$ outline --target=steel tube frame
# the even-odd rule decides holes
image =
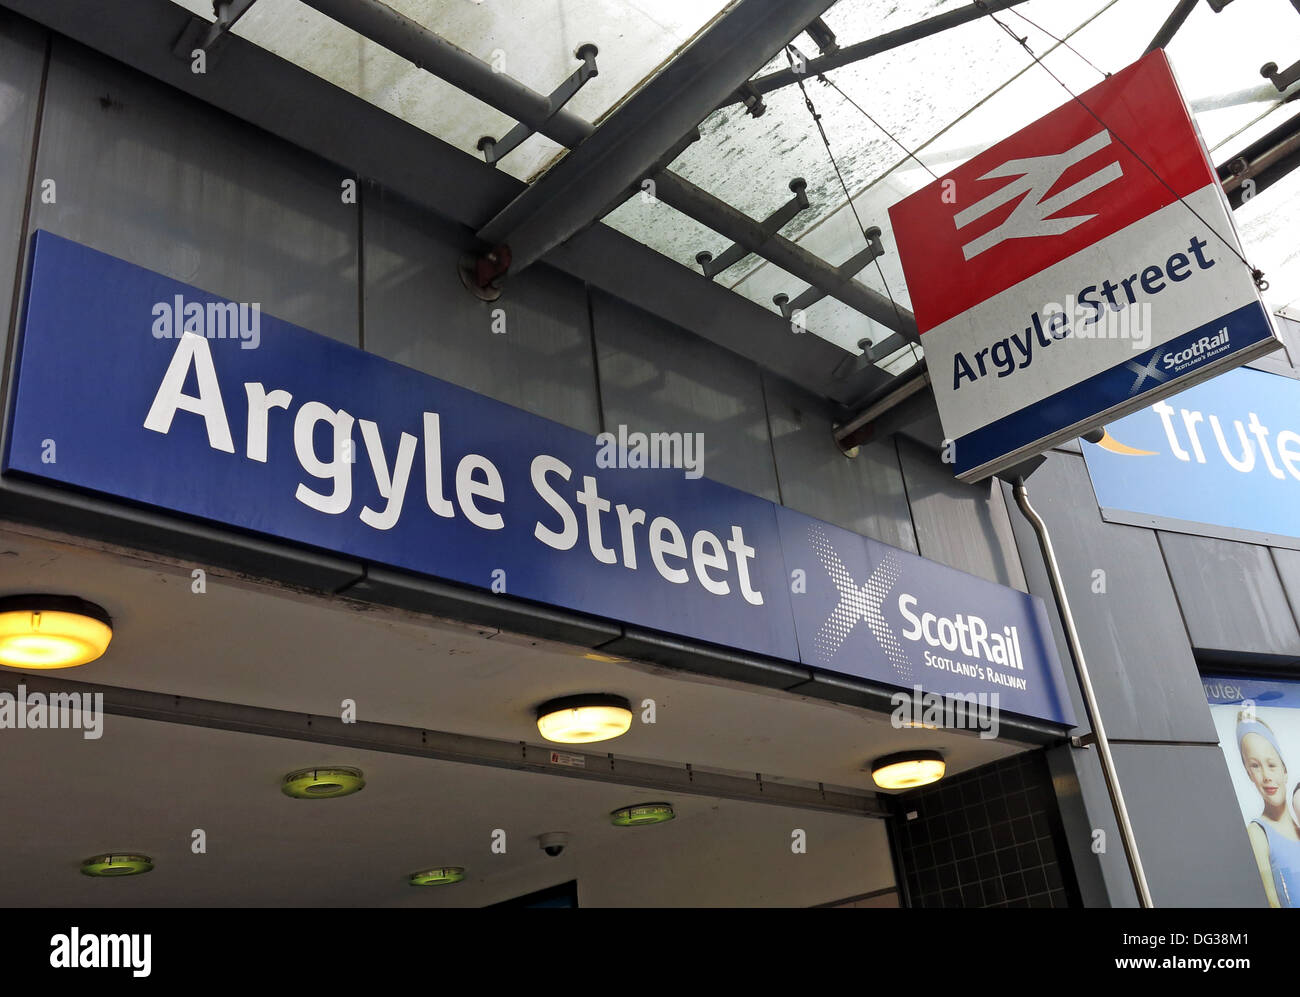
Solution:
[[[478,231],[479,238],[489,246],[509,244],[512,255],[510,273],[518,272],[595,220],[642,177],[643,171],[709,113],[708,100],[687,99],[705,72],[728,72],[728,67],[695,46],[678,56],[663,74],[666,78],[680,60],[694,59],[668,82],[687,96],[667,106],[677,123],[652,109],[663,100],[654,83],[633,97],[601,127],[600,147],[570,154]],[[594,126],[565,110],[553,110],[549,99],[502,74],[413,21],[374,0],[304,0],[313,8],[571,149],[595,133]],[[654,175],[659,199],[913,341],[919,341],[914,316],[789,240],[762,232],[762,225],[710,194],[665,170]],[[751,27],[742,18],[754,6],[752,0],[730,11],[701,41],[707,42],[719,27],[728,27],[721,40],[740,65],[730,67],[731,75],[748,76],[750,64],[763,61],[761,41],[776,39],[769,48],[777,49],[831,4],[831,0],[801,0]],[[614,187],[606,197],[598,191]]]
[[[1119,827],[1125,853],[1140,905],[1145,908],[1154,907],[1129,816],[1120,785],[1109,743],[1101,718],[1095,694],[1047,525],[1030,503],[1024,477],[1019,475],[1014,482],[1013,490],[1018,506],[1035,531],[1048,572],[1051,587],[1059,607],[1068,643],[1098,751],[1104,778]]]
[[[768,234],[759,222],[669,171],[663,171],[653,178],[658,199],[753,252],[888,328],[892,328],[914,342],[920,342],[914,314],[853,279],[853,275],[831,266],[797,244],[777,234]]]
[[[931,36],[1021,4],[1027,0],[982,0],[982,6],[972,3],[967,7],[947,12],[855,44],[844,46],[830,54],[807,60],[803,73],[795,74],[792,69],[781,70],[749,81],[750,85],[761,95],[904,45]],[[741,102],[741,97],[733,92],[718,108]]]
[[[771,57],[831,5],[832,0],[739,0],[695,41],[670,61],[651,82],[631,96],[604,120],[595,134],[541,177],[479,230],[478,236],[487,246],[510,245],[513,271],[520,271],[597,219],[622,194],[650,175],[654,163],[712,112],[717,102],[738,88]]]
[[[551,100],[505,74],[493,71],[492,67],[416,22],[376,0],[303,0],[308,6],[408,60],[425,70],[570,149],[578,145],[595,130],[591,124],[569,111],[553,106]]]

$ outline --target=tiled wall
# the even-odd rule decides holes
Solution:
[[[993,763],[895,798],[898,854],[911,907],[1063,907],[1080,905],[1078,892],[1068,860],[1064,862],[1063,831],[1045,758],[1038,750]]]

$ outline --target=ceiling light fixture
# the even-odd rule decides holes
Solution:
[[[670,804],[661,802],[640,804],[614,810],[610,815],[611,822],[616,826],[623,827],[631,827],[662,823],[674,819],[675,815],[673,808]]]
[[[417,886],[443,885],[461,882],[465,877],[465,867],[452,867],[434,868],[411,874],[409,878],[410,885]]]
[[[113,635],[111,619],[101,607],[76,597],[63,595],[20,595],[0,598],[0,666],[31,669],[52,669],[78,666],[95,660],[105,652]]]
[[[87,876],[109,878],[136,875],[146,873],[154,868],[151,857],[139,855],[112,853],[86,859],[81,865],[81,872]]]
[[[943,777],[945,770],[945,763],[941,753],[934,750],[919,750],[893,754],[876,759],[872,764],[872,776],[875,783],[880,789],[910,789],[934,783]]]
[[[288,773],[282,781],[282,791],[288,796],[299,799],[321,799],[341,797],[360,791],[365,785],[363,774],[360,769],[336,766],[304,769]]]
[[[537,708],[537,725],[542,737],[552,742],[565,743],[588,743],[616,738],[626,733],[631,726],[632,714],[629,701],[621,697],[604,694],[589,694],[572,696],[548,701]]]

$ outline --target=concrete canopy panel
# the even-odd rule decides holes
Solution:
[[[54,39],[35,177],[55,180],[55,201],[34,201],[30,229],[42,228],[238,302],[258,302],[264,312],[351,344],[357,344],[357,205],[343,202],[345,171],[64,39]]]
[[[1003,496],[995,480],[968,486],[954,479],[951,465],[943,463],[937,455],[901,437],[898,442],[898,454],[921,556],[1003,585],[1026,591],[1026,584]]]
[[[461,285],[456,263],[468,246],[467,235],[388,191],[368,186],[361,194],[364,214],[365,349],[387,358],[585,432],[599,433],[599,416],[587,306],[583,284],[543,265],[509,278],[503,296],[495,302],[481,302]]]
[[[591,293],[605,430],[616,434],[621,424],[629,432],[703,433],[703,476],[772,501],[779,496],[758,366],[601,292]]]
[[[1194,648],[1214,658],[1269,656],[1284,660],[1300,659],[1300,636],[1287,596],[1267,547],[1203,537],[1160,532],[1159,538]]]
[[[763,376],[772,442],[783,504],[798,511],[905,550],[918,551],[897,456],[890,441],[864,444],[856,458],[846,458],[832,439],[833,416],[825,402],[777,377]]]
[[[1092,498],[1091,487],[1082,458],[1053,451],[1027,482],[1030,501],[1048,525],[1108,735],[1115,740],[1171,740],[1213,743],[1217,740],[1184,626],[1153,531],[1103,522]],[[1071,673],[1069,651],[1034,531],[1008,496],[1011,519],[1030,592],[1045,599],[1066,673]],[[1076,694],[1071,699],[1082,729],[1086,715]]]

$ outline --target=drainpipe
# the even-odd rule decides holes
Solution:
[[[1107,737],[1100,715],[1095,694],[1047,525],[1030,503],[1024,477],[1022,473],[1014,479],[1013,490],[1018,506],[1035,531],[1048,572],[1052,590],[1059,607],[1069,647],[1085,703],[1093,739],[1097,746],[1102,769],[1109,796],[1119,827],[1127,861],[1141,907],[1146,908],[1154,907]]]

